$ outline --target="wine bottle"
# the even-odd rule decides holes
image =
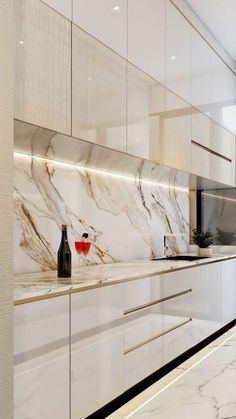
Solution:
[[[67,225],[62,224],[62,233],[60,246],[58,250],[57,257],[57,263],[58,277],[61,278],[70,278],[71,276],[71,252],[68,241],[67,234]]]

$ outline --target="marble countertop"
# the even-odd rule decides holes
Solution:
[[[102,286],[114,284],[142,278],[143,277],[155,275],[215,262],[227,259],[236,258],[236,254],[216,254],[209,258],[188,262],[190,261],[150,260],[139,260],[128,262],[124,262],[96,265],[80,268],[74,268],[72,277],[67,280],[62,279],[58,279],[56,271],[41,272],[29,274],[22,274],[14,277],[14,301],[15,305],[26,303],[41,299],[49,298],[57,295],[85,290]]]

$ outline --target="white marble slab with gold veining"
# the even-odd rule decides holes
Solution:
[[[99,286],[110,285],[119,282],[124,282],[150,276],[156,275],[206,264],[229,259],[236,258],[236,254],[216,254],[209,258],[195,261],[171,261],[159,260],[155,261],[147,260],[138,260],[130,262],[122,262],[118,263],[94,265],[82,268],[75,268],[71,278],[67,280],[59,279],[57,277],[56,271],[39,272],[30,274],[15,275],[15,285],[14,300],[19,303],[20,301],[47,295],[65,292],[70,293],[71,291],[82,290]]]

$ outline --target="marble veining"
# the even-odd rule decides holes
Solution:
[[[17,122],[15,128],[16,150],[26,150],[34,155],[53,159],[65,155],[64,161],[77,162],[83,167],[67,166],[51,161],[39,160],[26,156],[15,155],[15,192],[14,196],[15,206],[14,249],[16,274],[31,272],[47,271],[56,269],[56,255],[60,240],[60,226],[64,223],[68,224],[69,238],[74,266],[78,265],[78,258],[74,248],[74,242],[85,230],[89,235],[93,245],[87,259],[88,264],[104,264],[162,255],[163,251],[163,235],[167,233],[184,234],[184,236],[173,237],[169,241],[169,247],[176,252],[187,252],[189,226],[188,175],[138,158],[127,159],[127,155],[55,133],[51,131]],[[96,171],[86,170],[87,167],[100,169],[132,175],[133,179],[105,175]],[[151,179],[157,183],[144,183],[141,179]],[[178,188],[185,186],[185,190]],[[166,184],[165,188],[159,185]]]
[[[236,404],[235,399],[236,377],[236,339],[234,335],[214,352],[195,366],[183,376],[139,410],[127,416],[128,417],[144,419],[154,418],[165,419],[169,418],[182,419],[194,418],[211,419],[231,419],[236,417]]]
[[[65,280],[58,279],[55,271],[38,272],[31,274],[23,274],[15,276],[14,293],[14,299],[16,303],[26,299],[35,298],[49,294],[56,294],[59,292],[69,292],[78,289],[82,290],[88,287],[103,286],[103,285],[116,283],[120,281],[124,282],[129,280],[133,280],[141,278],[165,273],[185,268],[196,267],[207,262],[203,259],[196,261],[161,261],[139,260],[131,262],[124,262],[105,264],[92,265],[84,268],[74,268],[72,278]],[[213,263],[220,260],[235,259],[236,255],[222,255],[218,254],[208,259],[207,263]]]

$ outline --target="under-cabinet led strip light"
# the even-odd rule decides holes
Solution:
[[[208,193],[202,192],[202,195],[218,199],[226,200],[227,201],[236,202],[236,199],[226,197],[219,195],[212,194]]]
[[[14,155],[17,157],[31,159],[47,163],[51,163],[56,164],[61,166],[75,168],[81,171],[105,176],[109,176],[115,178],[128,180],[134,182],[136,181],[141,182],[147,184],[158,186],[163,188],[176,190],[182,192],[188,193],[189,191],[187,188],[176,186],[166,184],[157,182],[151,180],[147,180],[133,177],[132,176],[122,175],[115,173],[114,173],[99,169],[95,169],[81,166],[77,164],[70,163],[57,160],[50,159],[37,156],[34,156],[26,153],[16,152],[15,150]]]

